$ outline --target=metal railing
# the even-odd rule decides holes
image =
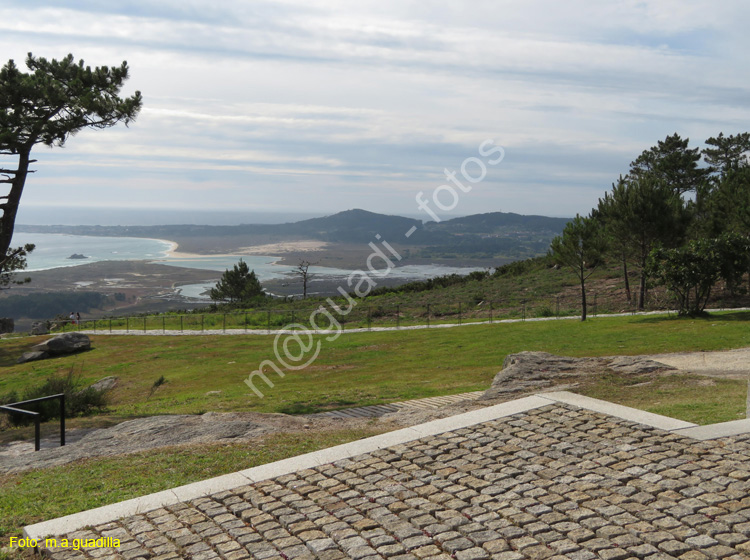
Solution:
[[[60,445],[65,447],[65,395],[62,393],[54,395],[12,403],[5,405],[0,405],[0,411],[32,416],[35,423],[35,451],[40,451],[41,435],[41,413],[22,409],[16,407],[18,406],[58,399],[60,400]]]

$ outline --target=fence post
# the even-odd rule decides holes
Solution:
[[[396,324],[397,329],[400,328],[400,304],[397,304],[396,307],[396,318],[397,326]]]
[[[522,321],[524,321],[525,323],[526,317],[526,300],[522,300]]]
[[[459,302],[458,307],[458,311],[459,325],[463,324],[462,323],[462,307],[461,302]]]
[[[371,309],[368,305],[367,312],[367,318],[368,330],[371,330]]]
[[[492,324],[493,320],[493,310],[492,301],[490,301],[489,304],[489,323]]]
[[[111,335],[112,332],[112,320],[110,317],[109,322],[109,331]]]
[[[559,295],[555,297],[556,303],[555,302],[556,308],[556,317],[559,318],[559,301],[560,297]]]
[[[129,333],[129,317],[126,316],[126,332]]]
[[[224,313],[223,316],[223,330],[222,328],[224,335],[226,332],[226,313]]]
[[[202,313],[201,318],[201,333],[205,332],[204,331],[204,316]]]
[[[162,320],[163,324],[163,333],[167,332],[166,331],[165,321],[166,322],[165,316],[162,316],[163,322]]]
[[[427,313],[426,320],[427,328],[431,327],[430,326],[430,304],[427,304]]]
[[[42,415],[38,414],[34,417],[35,423],[35,451],[40,451],[40,426],[41,422],[40,417]]]
[[[271,311],[269,308],[267,311],[267,328],[268,334],[270,334],[271,328]]]
[[[65,397],[64,393],[60,395],[60,445],[65,447]]]
[[[245,333],[247,333],[248,329],[248,315],[246,311],[244,315]]]
[[[291,320],[291,324],[294,324],[295,322],[295,311],[296,310],[292,309]]]
[[[183,317],[184,316],[180,315],[180,331],[181,333],[184,332],[183,327]]]
[[[594,292],[594,313],[593,313],[596,318],[597,315],[598,306],[597,301],[597,294],[598,293]]]
[[[143,331],[145,334],[146,330],[146,324],[147,318],[148,317],[144,316],[143,321]]]

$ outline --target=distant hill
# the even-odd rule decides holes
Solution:
[[[422,224],[420,220],[397,216],[380,214],[358,209],[354,209],[341,212],[330,216],[315,218],[281,226],[273,226],[280,229],[279,233],[295,234],[315,239],[333,242],[369,242],[374,240],[376,234],[387,240],[409,241],[404,235],[413,227],[422,230]]]
[[[557,234],[561,233],[569,219],[532,215],[522,215],[514,213],[493,212],[456,218],[444,222],[436,223],[431,222],[424,225],[428,231],[438,230],[456,234],[463,233],[488,234],[516,232],[544,232]]]
[[[457,255],[487,257],[501,254],[518,258],[536,255],[545,252],[552,238],[562,232],[568,219],[497,212],[480,214],[423,224],[420,220],[398,216],[380,214],[358,209],[352,209],[324,217],[283,224],[244,224],[233,226],[181,225],[147,226],[107,226],[17,225],[16,231],[43,233],[59,233],[100,236],[123,236],[161,238],[179,241],[185,238],[234,238],[239,246],[260,243],[288,240],[311,239],[335,243],[367,243],[375,240],[377,235],[393,244],[420,247],[419,255],[431,257]],[[415,228],[411,236],[405,234]]]

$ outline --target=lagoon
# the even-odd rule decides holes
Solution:
[[[182,256],[178,253],[171,255],[174,243],[167,240],[127,237],[108,237],[16,232],[14,236],[12,247],[33,242],[37,247],[28,258],[28,272],[84,265],[92,262],[138,260],[165,265],[222,272],[236,264],[241,257],[262,281],[288,278],[295,267],[291,265],[277,264],[281,257],[252,255],[196,255]],[[396,267],[387,275],[392,278],[413,279],[423,279],[455,273],[464,275],[480,268],[473,267],[455,267],[440,265],[405,265]],[[347,277],[351,270],[317,266],[311,267],[310,272],[319,276],[336,277]],[[209,284],[182,286],[182,294],[187,297],[199,297]],[[73,254],[85,255],[86,259],[68,259]]]

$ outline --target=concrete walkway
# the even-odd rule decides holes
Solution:
[[[257,335],[300,334],[311,334],[330,335],[336,331],[326,330],[296,329],[227,329],[181,330],[156,329],[148,330],[138,329],[134,326],[130,329],[100,330],[82,329],[78,332],[90,335],[147,336],[169,336],[192,335],[198,336],[213,335]],[[502,319],[475,321],[466,321],[459,323],[448,323],[408,325],[392,327],[353,328],[342,330],[340,334],[349,334],[367,332],[382,332],[465,327],[481,325],[564,320],[580,320],[580,315],[573,316],[522,318],[514,319]],[[589,315],[589,319],[613,317],[638,316],[652,316],[677,314],[675,310],[666,311],[634,312],[594,315]],[[734,308],[730,309],[707,309],[706,312],[732,311],[748,311],[750,308]]]
[[[750,552],[750,421],[745,420],[712,426],[700,426],[564,392],[532,396],[116,504],[24,528],[27,536],[39,539],[52,535],[76,539],[118,539],[118,547],[73,549],[59,541],[39,544],[55,560],[92,558],[230,560],[260,559],[341,560],[599,560],[706,560],[711,559],[748,560]]]

